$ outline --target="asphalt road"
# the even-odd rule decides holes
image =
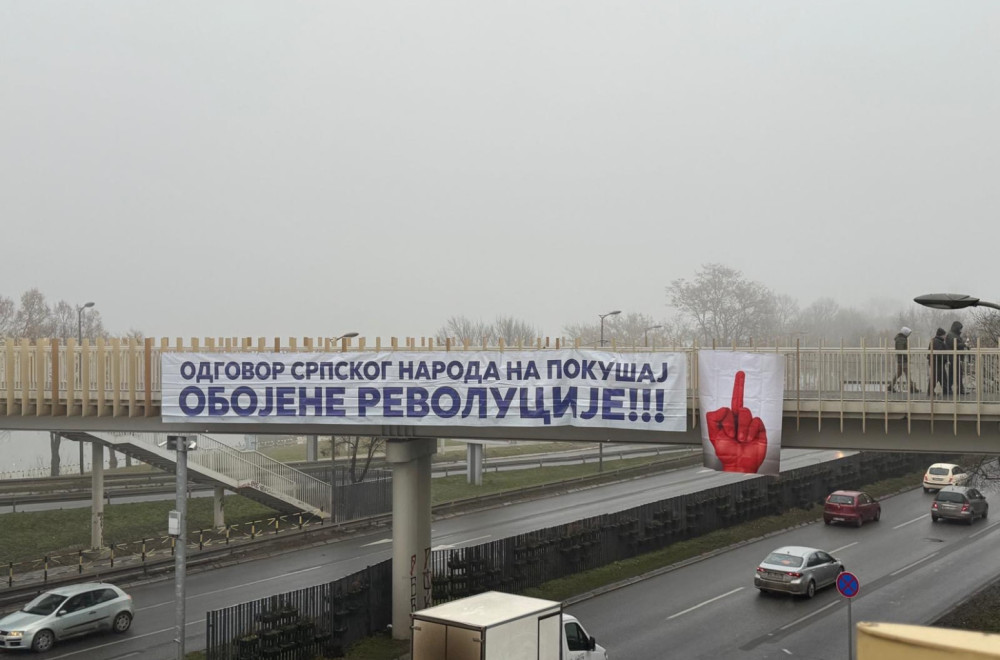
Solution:
[[[930,522],[929,511],[933,496],[918,489],[884,500],[881,521],[858,528],[816,524],[804,526],[569,607],[614,658],[664,658],[748,660],[771,659],[847,660],[848,656],[848,624],[846,600],[833,587],[819,592],[813,600],[761,594],[752,586],[755,567],[768,552],[782,545],[804,545],[828,550],[859,578],[861,589],[851,606],[853,621],[882,621],[926,625],[1000,573],[1000,520],[980,520],[970,527],[960,523]]]
[[[205,616],[207,611],[328,581],[359,570],[391,557],[391,530],[377,530],[338,542],[320,545],[265,558],[187,575],[186,646],[189,651],[205,647]],[[432,542],[436,548],[461,547],[604,513],[626,509],[645,503],[755,477],[714,471],[701,468],[690,468],[625,482],[590,488],[557,496],[439,520],[432,524]],[[140,657],[144,660],[165,660],[176,657],[174,638],[174,583],[171,579],[124,587],[133,596],[136,615],[131,631],[123,636],[93,636],[60,644],[48,653],[34,657],[47,659],[95,660]],[[785,450],[782,454],[782,467],[788,469],[830,460],[843,454],[835,451]],[[613,627],[628,625],[618,617],[613,623],[584,620],[600,638],[608,638]],[[646,656],[613,651],[616,658],[662,657],[662,650]],[[743,563],[735,563],[742,573]]]
[[[484,462],[484,473],[499,471],[533,469],[543,464],[549,466],[592,464],[602,460],[593,448],[489,459]],[[90,488],[82,488],[74,492],[60,493],[55,501],[34,502],[30,497],[8,494],[0,495],[0,513],[86,508],[92,506]],[[615,469],[615,462],[623,459],[650,456],[668,456],[691,451],[692,447],[683,447],[647,445],[625,445],[609,443],[604,452],[603,461],[608,463],[610,469]],[[141,502],[174,500],[174,491],[164,492],[144,492],[143,487],[115,488],[113,482],[106,482],[107,504],[120,504]],[[448,461],[434,464],[432,476],[436,478],[464,474],[466,470],[465,461]],[[202,485],[200,488],[191,488],[188,495],[192,498],[213,497],[213,488]],[[46,484],[46,478],[31,480],[31,485],[36,489]],[[165,484],[169,488],[173,481],[167,480],[149,489],[162,491]]]

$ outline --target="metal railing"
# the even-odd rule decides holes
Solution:
[[[967,351],[946,351],[933,354],[924,347],[899,352],[885,347],[852,346],[790,347],[740,346],[722,349],[786,355],[785,412],[803,410],[800,402],[861,402],[860,412],[899,411],[891,405],[902,401],[918,403],[932,401],[940,404],[931,414],[1000,415],[1000,349],[975,347]],[[77,346],[75,340],[4,341],[0,346],[0,415],[109,416],[147,417],[158,416],[161,390],[160,358],[161,352],[272,350],[260,339],[254,347],[250,341],[205,341],[204,347],[194,339],[189,346],[149,340],[111,340]],[[657,347],[656,351],[683,352],[686,356],[690,406],[697,406],[697,353],[705,347]],[[327,350],[331,347],[307,341],[301,346],[291,341],[281,351]],[[460,357],[462,348],[435,346],[431,341],[417,350],[448,350]],[[893,387],[901,362],[905,364],[904,388]],[[611,346],[611,350],[626,353],[646,350],[640,347]],[[375,351],[407,350],[395,344],[384,348],[376,341]],[[550,348],[539,345],[522,348],[544,354]],[[350,351],[373,351],[363,343]],[[563,343],[562,348],[581,347],[577,344]],[[832,406],[823,405],[823,413],[832,412]],[[977,404],[973,409],[959,404]]]
[[[188,453],[189,468],[193,470],[206,470],[222,476],[235,488],[251,488],[293,503],[302,502],[319,511],[329,511],[332,491],[329,484],[256,451],[237,449],[204,434],[198,434],[198,448]],[[160,446],[165,442],[166,434],[148,433],[100,433],[95,435],[113,444],[123,444],[133,442],[143,445],[154,453],[172,461],[174,457]]]

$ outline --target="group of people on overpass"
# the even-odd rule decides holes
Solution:
[[[947,333],[943,328],[938,328],[928,347],[928,382],[927,391],[929,395],[935,392],[938,386],[943,397],[967,393],[963,384],[962,366],[966,359],[966,355],[955,356],[955,351],[966,351],[970,348],[962,336],[963,324],[955,320]],[[899,353],[897,357],[897,370],[894,378],[887,386],[888,391],[895,392],[904,391],[908,384],[911,393],[919,393],[922,389],[910,376],[907,353]],[[909,327],[903,326],[894,338],[895,351],[908,351],[908,339],[912,331]]]

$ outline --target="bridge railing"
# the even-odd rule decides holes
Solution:
[[[236,488],[252,488],[272,495],[305,503],[319,510],[328,511],[331,504],[331,485],[256,451],[238,449],[203,434],[198,434],[198,448],[188,453],[188,463],[210,470],[231,480]],[[166,434],[152,433],[107,433],[103,435],[143,444],[162,452]]]
[[[93,345],[86,339],[80,347],[75,340],[6,340],[0,340],[0,415],[109,416],[158,416],[161,387],[160,356],[162,352],[336,351],[341,352],[406,351],[415,350],[448,352],[459,355],[466,349],[482,350],[479,346],[407,342],[403,347],[395,340],[384,347],[380,339],[371,347],[362,340],[355,346],[346,338],[338,347],[325,340],[265,344],[264,340],[213,340],[181,342],[126,339],[97,340]],[[786,401],[837,401],[888,402],[933,400],[981,404],[1000,404],[1000,350],[976,347],[971,350],[938,352],[932,362],[930,351],[921,347],[899,352],[885,347],[848,346],[794,347],[737,346],[720,349],[782,354],[786,355]],[[611,345],[610,352],[683,352],[688,358],[688,385],[693,404],[697,405],[697,352],[703,347],[628,347]],[[519,348],[543,353],[554,348],[580,347],[579,343],[557,343],[554,347],[537,344]],[[904,360],[909,381],[895,382],[900,362]],[[503,345],[486,349],[514,350]],[[950,389],[959,396],[945,396]]]

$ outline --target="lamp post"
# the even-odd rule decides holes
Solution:
[[[926,294],[914,298],[914,302],[930,308],[945,310],[952,310],[978,306],[991,308],[1000,310],[1000,305],[982,300],[968,295],[960,294],[945,294]]]
[[[649,330],[660,329],[664,326],[660,325],[655,325],[645,328],[644,333],[644,346],[647,347],[649,346],[648,339],[648,334]]]
[[[87,302],[83,305],[77,307],[78,315],[78,343],[82,345],[82,314],[84,309],[94,307],[96,303],[92,302]]]
[[[335,514],[336,472],[335,468],[336,454],[336,436],[331,434],[330,439],[331,450],[330,477],[331,494],[330,505],[330,517],[331,522],[335,522]],[[359,333],[352,331],[330,339],[333,344],[342,339],[357,337]]]
[[[166,441],[160,445],[176,452],[175,472],[176,470],[175,509],[168,513],[168,534],[175,538],[174,548],[175,562],[175,639],[178,660],[185,660],[186,608],[186,572],[187,514],[187,452],[197,449],[197,435],[168,435]]]
[[[600,346],[604,346],[606,342],[604,338],[604,319],[609,316],[619,315],[621,313],[620,309],[603,314],[599,314],[601,324],[600,337]]]
[[[82,315],[84,309],[95,307],[95,302],[91,301],[77,306],[78,316],[78,345],[82,346]],[[81,475],[84,474],[84,454],[83,441],[79,441],[79,470]],[[85,359],[81,352],[81,360]]]
[[[338,341],[344,339],[357,337],[360,334],[357,332],[349,332],[342,335],[335,337],[329,337],[330,341],[334,344]]]

